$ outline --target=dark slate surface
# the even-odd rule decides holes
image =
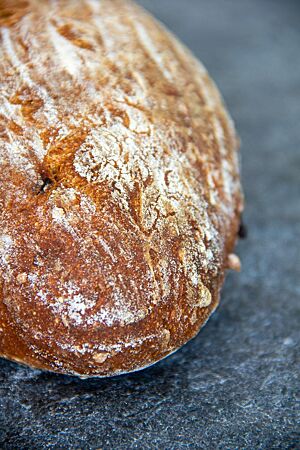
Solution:
[[[4,361],[0,361],[1,423],[0,449],[183,449],[187,448],[204,449],[299,449],[299,405],[297,401],[299,378],[300,216],[300,3],[296,0],[142,0],[143,4],[174,30],[206,65],[220,87],[234,117],[242,139],[243,177],[247,201],[245,218],[249,231],[249,238],[240,244],[238,250],[243,263],[243,273],[229,275],[223,293],[221,306],[198,337],[170,358],[143,372],[112,379],[86,381],[35,371]]]

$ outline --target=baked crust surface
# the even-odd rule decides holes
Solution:
[[[168,32],[148,14],[134,4],[123,0],[102,0],[42,1],[33,0],[20,2],[0,1],[0,209],[0,355],[32,366],[69,374],[106,376],[136,370],[156,362],[177,349],[195,335],[217,305],[228,259],[235,244],[243,202],[239,178],[236,133],[218,92],[203,66]]]

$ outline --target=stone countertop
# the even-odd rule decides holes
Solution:
[[[28,369],[0,359],[0,449],[221,449],[299,449],[299,389],[300,268],[300,2],[296,0],[142,0],[142,4],[149,9],[184,41],[204,63],[222,91],[229,109],[235,120],[242,142],[243,178],[247,205],[245,219],[249,232],[248,238],[239,244],[238,251],[244,268],[240,274],[230,273],[227,278],[220,307],[197,337],[178,352],[150,369],[131,375],[111,379],[86,381]]]

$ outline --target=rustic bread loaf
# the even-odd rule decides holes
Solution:
[[[0,20],[1,33],[0,88],[0,284],[0,356],[39,368],[83,376],[107,376],[141,369],[172,353],[195,335],[218,304],[225,269],[229,266],[237,268],[239,261],[232,253],[238,231],[242,201],[238,166],[236,134],[218,92],[202,65],[156,21],[136,5],[122,0],[1,1]]]

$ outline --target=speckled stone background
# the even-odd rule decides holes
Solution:
[[[144,0],[139,1],[170,27],[203,61],[221,89],[238,128],[242,141],[243,178],[247,202],[245,219],[249,232],[248,239],[240,243],[238,250],[243,264],[242,274],[229,273],[219,309],[198,336],[177,353],[152,368],[136,374],[112,379],[85,381],[31,370],[0,359],[0,449],[280,449],[299,449],[299,391],[300,267],[300,0]]]

